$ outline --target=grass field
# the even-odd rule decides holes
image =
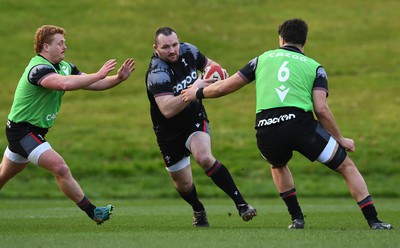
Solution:
[[[170,5],[161,0],[155,1],[138,0],[98,1],[71,0],[61,4],[55,0],[46,2],[26,0],[1,0],[0,5],[0,45],[4,51],[0,57],[0,123],[5,123],[18,80],[29,59],[33,56],[33,33],[40,26],[48,23],[65,27],[67,31],[67,59],[84,72],[94,72],[106,59],[115,58],[120,62],[131,55],[136,61],[136,70],[129,80],[116,88],[105,92],[76,91],[66,93],[59,117],[46,137],[52,145],[66,160],[74,174],[90,195],[98,197],[111,197],[115,194],[122,197],[170,196],[176,193],[169,187],[165,187],[168,181],[152,130],[143,78],[152,52],[153,34],[157,27],[168,25],[173,27],[179,32],[181,40],[196,44],[206,55],[220,63],[232,74],[254,57],[266,50],[277,47],[277,26],[286,18],[301,17],[308,21],[310,26],[309,40],[306,46],[306,53],[323,64],[328,73],[330,93],[329,102],[344,135],[356,140],[356,152],[351,155],[366,179],[374,196],[399,197],[398,184],[400,180],[400,155],[398,151],[400,132],[399,115],[400,111],[399,59],[399,47],[392,44],[399,44],[398,19],[399,1],[347,0],[315,2],[304,0],[293,2],[248,0],[245,5],[242,0],[205,0],[200,2],[183,0],[174,0]],[[228,167],[246,196],[259,197],[276,195],[266,164],[258,153],[254,136],[254,84],[226,98],[205,101],[211,124],[214,155]],[[322,166],[295,155],[290,165],[302,194],[310,196],[328,195],[345,196],[349,193],[339,177]],[[51,176],[32,166],[1,191],[1,197],[59,197],[60,193]],[[195,169],[195,179],[202,185],[210,185],[201,170]],[[202,193],[211,197],[218,196],[218,190],[211,186]],[[0,151],[7,145],[3,133],[0,137]]]
[[[128,81],[109,91],[96,93],[85,91],[68,92],[65,96],[59,117],[46,137],[57,151],[63,156],[90,199],[96,204],[108,204],[98,199],[111,199],[116,208],[112,220],[100,226],[95,225],[72,203],[63,196],[51,175],[31,165],[0,191],[0,248],[114,247],[315,247],[400,247],[400,165],[399,141],[400,133],[400,90],[399,49],[400,34],[398,30],[400,1],[350,0],[325,1],[229,0],[175,0],[167,2],[163,0],[89,0],[85,1],[75,0],[64,1],[0,0],[0,45],[2,52],[0,59],[0,123],[5,123],[11,106],[16,85],[33,52],[33,36],[36,29],[43,24],[54,24],[66,28],[68,50],[65,57],[83,72],[95,72],[108,58],[116,58],[119,63],[131,56],[136,60],[136,70]],[[192,166],[198,191],[207,209],[211,227],[207,229],[191,228],[191,209],[178,196],[163,166],[152,129],[144,83],[144,77],[152,51],[153,33],[159,26],[171,26],[179,32],[181,40],[196,44],[207,56],[219,62],[232,74],[254,57],[268,49],[277,48],[277,27],[283,20],[294,17],[304,18],[310,25],[309,41],[306,46],[306,53],[323,64],[328,74],[330,93],[328,100],[344,135],[355,139],[357,148],[352,157],[365,177],[381,218],[393,224],[397,229],[386,231],[369,231],[355,202],[350,197],[344,182],[337,174],[296,154],[290,164],[296,181],[296,187],[306,218],[306,228],[302,230],[286,230],[290,221],[283,202],[278,198],[266,165],[257,151],[254,134],[254,84],[228,97],[205,102],[211,122],[214,155],[229,168],[243,194],[258,210],[259,215],[249,223],[242,222],[231,203],[196,164]],[[7,143],[3,132],[0,136],[0,153]]]
[[[216,199],[205,199],[204,203],[207,209],[211,228],[204,228],[196,229],[191,226],[191,212],[189,207],[179,200],[115,200],[111,202],[116,206],[113,218],[102,225],[98,226],[87,218],[85,214],[67,200],[1,200],[2,213],[0,217],[0,240],[2,248],[23,247],[35,248],[40,247],[114,247],[216,247],[220,248],[227,247],[350,247],[399,247],[400,241],[400,229],[375,231],[369,230],[356,204],[349,198],[309,198],[301,200],[303,210],[306,215],[306,228],[302,230],[288,230],[289,217],[281,199],[273,198],[251,201],[258,211],[258,215],[251,222],[245,222],[238,216],[233,204],[228,200]],[[400,217],[398,213],[399,200],[379,198],[374,200],[382,219],[392,223],[396,227],[400,227]]]

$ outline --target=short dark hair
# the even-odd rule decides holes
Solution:
[[[177,34],[172,28],[168,27],[161,27],[155,32],[154,43],[155,44],[157,44],[157,39],[160,34],[162,34],[166,36],[170,36],[173,33]]]
[[[278,34],[287,42],[290,43],[299,44],[303,46],[306,42],[307,39],[308,27],[307,23],[303,20],[298,18],[294,18],[296,19],[291,19],[287,20],[279,26],[278,30]]]

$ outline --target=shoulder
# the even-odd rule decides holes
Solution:
[[[56,73],[56,69],[49,61],[38,55],[34,57],[33,57],[29,63],[28,67],[27,68],[29,71],[28,75],[34,75],[52,73]]]
[[[159,73],[168,73],[170,69],[170,68],[169,64],[164,61],[158,57],[157,56],[153,56],[151,59],[148,70],[148,74]]]
[[[147,73],[147,84],[150,86],[156,84],[158,84],[171,81],[170,80],[170,69],[168,64],[164,61],[155,56],[153,56],[150,63],[148,72]]]
[[[60,62],[60,65],[64,65],[69,67],[72,68],[76,68],[76,66],[72,63],[67,61],[64,61]]]
[[[198,50],[198,48],[194,45],[190,43],[185,42],[181,42],[180,47],[182,48],[180,49],[193,50]]]
[[[321,64],[319,62],[312,58],[304,54],[303,56],[307,59],[307,63],[308,63],[316,67],[321,67]]]
[[[324,68],[320,65],[320,66],[317,67],[317,76],[321,76],[327,78],[327,74]]]
[[[163,69],[159,68],[161,69],[155,69],[151,71],[148,72],[148,76],[147,81],[149,85],[166,82],[169,82],[170,80],[170,76],[167,70]]]
[[[242,70],[244,69],[252,71],[255,71],[257,67],[259,58],[259,56],[258,56],[256,57],[255,57],[248,62],[244,67]]]
[[[39,85],[41,80],[46,76],[50,74],[57,73],[55,69],[55,68],[50,65],[46,64],[38,64],[31,67],[28,73],[27,78],[30,83],[35,85]]]
[[[185,54],[190,53],[194,55],[196,55],[199,51],[199,49],[195,46],[191,44],[186,42],[182,42],[180,45],[180,49],[182,54]]]
[[[63,70],[66,74],[67,75],[78,75],[82,74],[79,70],[73,63],[67,61],[63,61],[61,62],[60,63],[60,69]]]
[[[284,49],[278,48],[279,49],[274,49],[268,50],[263,53],[260,55],[259,56],[260,59],[275,58],[283,57],[287,56],[288,53],[292,52],[292,51]]]

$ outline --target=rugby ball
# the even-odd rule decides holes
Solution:
[[[226,79],[228,76],[226,70],[219,66],[214,64],[215,65],[208,66],[205,68],[202,74],[201,78],[204,79],[208,79],[212,78],[216,80],[217,81]]]

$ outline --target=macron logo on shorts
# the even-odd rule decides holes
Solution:
[[[274,124],[291,120],[296,118],[295,114],[283,114],[285,115],[281,115],[278,117],[274,117],[266,119],[262,119],[258,121],[257,127],[269,126],[270,125]]]

